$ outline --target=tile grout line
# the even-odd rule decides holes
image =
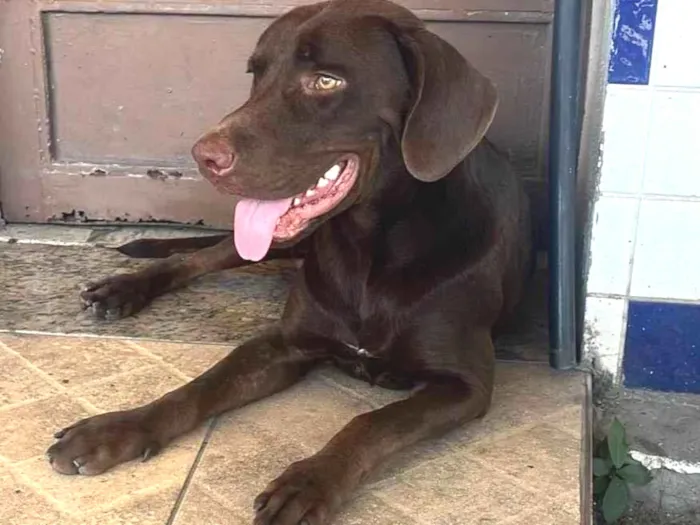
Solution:
[[[467,445],[456,445],[452,443],[447,443],[446,446],[451,454],[460,455],[466,455],[470,460],[474,458],[470,454],[472,448],[480,444],[494,440],[493,435],[484,435],[483,437],[471,442]],[[527,431],[538,425],[540,423],[529,423],[503,431],[498,433],[499,438],[505,439],[510,438],[519,433]],[[445,459],[445,455],[439,455],[420,462],[415,465],[402,470],[401,475],[408,473],[431,464]],[[392,476],[391,478],[383,479],[367,484],[367,488],[380,489],[389,481],[398,476]],[[510,476],[510,474],[505,475]]]
[[[417,515],[415,511],[407,507],[396,501],[390,501],[385,497],[379,493],[370,492],[368,491],[367,493],[376,498],[386,505],[392,508],[399,510],[403,514],[411,518],[419,524],[417,525],[431,525],[430,523],[425,521],[422,516]]]
[[[156,365],[176,375],[181,379],[187,382],[191,382],[194,378],[186,374],[185,374],[176,367],[168,363],[161,357],[147,350],[136,342],[128,340],[124,340],[125,344],[143,355],[156,362]]]
[[[321,381],[333,388],[356,400],[360,401],[368,405],[372,409],[377,409],[385,405],[374,401],[371,398],[367,397],[323,374],[318,374]]]
[[[211,419],[204,436],[202,442],[174,503],[165,525],[173,525],[188,491],[195,473],[201,461],[205,451],[210,441],[217,424],[218,416],[216,416]]]
[[[568,408],[563,408],[555,412],[546,418],[544,423],[542,421],[538,421],[512,427],[498,432],[497,436],[493,435],[485,435],[475,440],[463,445],[447,444],[447,448],[453,453],[459,455],[463,454],[472,459],[476,459],[470,453],[472,449],[484,443],[497,441],[496,442],[511,438],[520,433],[526,432],[542,424],[553,424],[549,420]],[[418,464],[408,468],[401,473],[403,474],[425,466],[445,458],[442,456],[438,456],[422,461]],[[368,487],[380,489],[389,479],[383,479],[366,485]],[[500,475],[510,479],[514,478],[511,474],[498,470]],[[477,460],[476,462],[483,466],[485,464]],[[570,433],[566,433],[571,436],[576,437]]]
[[[203,492],[210,498],[219,504],[229,512],[239,518],[243,520],[247,521],[247,518],[242,515],[239,510],[230,507],[227,499],[220,494],[212,487],[208,484],[206,482],[200,481],[197,486]]]
[[[527,483],[516,476],[495,465],[491,465],[475,456],[469,456],[470,460],[479,465],[485,470],[490,472],[500,478],[511,482],[529,494],[539,494],[537,491],[532,489]],[[550,502],[556,498],[545,496],[548,502]]]
[[[19,353],[14,350],[9,346],[0,340],[0,347],[2,347],[9,353],[18,359],[28,368],[34,372],[50,385],[59,390],[59,394],[67,395],[72,399],[78,402],[84,409],[95,414],[101,412],[96,406],[79,396],[73,395],[67,387],[53,378]],[[52,397],[51,395],[44,398],[31,400],[27,404]],[[9,408],[16,406],[12,404]]]
[[[54,496],[45,490],[41,485],[37,484],[30,478],[18,467],[18,464],[35,459],[36,457],[17,462],[6,465],[11,476],[17,476],[21,481],[24,487],[48,501],[57,512],[74,517],[74,513],[66,509],[61,501],[57,500]]]

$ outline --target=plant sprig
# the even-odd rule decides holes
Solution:
[[[607,524],[615,523],[628,508],[630,501],[629,485],[647,485],[652,479],[651,473],[646,467],[631,457],[623,425],[616,417],[610,426],[606,438],[599,444],[597,452],[593,460],[593,485],[594,495],[602,506],[603,516]]]

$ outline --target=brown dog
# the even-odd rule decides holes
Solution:
[[[200,250],[189,256],[175,255],[136,274],[112,277],[92,285],[81,294],[85,305],[100,317],[115,318],[136,312],[154,297],[207,272],[240,266],[257,259],[304,255],[304,264],[291,292],[279,329],[248,341],[196,380],[143,407],[87,418],[55,434],[58,440],[47,452],[54,469],[60,473],[93,475],[140,456],[147,457],[210,417],[270,395],[294,384],[315,364],[329,360],[356,377],[390,388],[419,387],[410,398],[356,417],[318,453],[292,465],[255,500],[256,525],[324,525],[364,477],[387,456],[428,436],[439,434],[484,414],[490,405],[494,366],[493,329],[518,301],[531,261],[529,208],[520,182],[506,161],[484,137],[497,108],[496,89],[456,51],[407,10],[385,0],[336,0],[297,8],[274,22],[263,34],[248,64],[254,79],[249,100],[198,141],[192,151],[202,174],[222,191],[238,196],[233,239],[196,241]],[[123,248],[125,253],[159,253],[189,242],[135,242]]]

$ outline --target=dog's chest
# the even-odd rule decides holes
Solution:
[[[341,348],[332,354],[332,361],[334,365],[349,375],[356,378],[367,382],[371,385],[376,385],[387,389],[404,390],[412,388],[415,383],[414,378],[408,374],[400,371],[391,361],[375,356],[367,350],[352,344],[343,342]]]

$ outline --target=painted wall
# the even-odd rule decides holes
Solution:
[[[626,386],[671,391],[700,393],[700,0],[618,0],[615,13],[604,117],[601,178],[593,215],[585,316],[584,354],[599,371],[607,371]]]

